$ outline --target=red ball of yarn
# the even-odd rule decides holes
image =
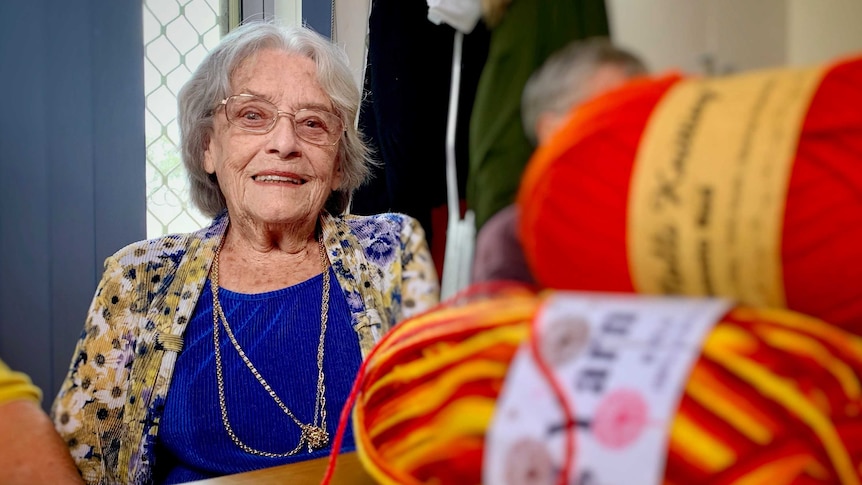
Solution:
[[[690,82],[714,83],[731,82],[742,75],[719,79],[688,79],[676,74],[662,77],[637,80],[578,108],[566,125],[545,145],[539,148],[527,166],[518,198],[521,214],[520,233],[528,263],[539,284],[547,287],[579,290],[674,293],[672,284],[666,292],[639,289],[631,253],[631,244],[644,234],[630,234],[633,181],[639,154],[652,117],[669,94],[680,85]],[[856,333],[862,333],[862,58],[854,58],[822,67],[822,73],[805,108],[795,147],[790,153],[787,181],[783,184],[783,214],[778,222],[777,275],[783,290],[783,306],[829,321]],[[745,303],[763,305],[756,297],[745,292],[711,291],[687,288],[683,294],[712,294],[736,298]],[[711,137],[714,143],[722,143],[725,133],[703,126],[698,136]],[[772,133],[752,131],[745,136],[768,137]],[[762,236],[753,228],[744,235],[755,239]],[[716,99],[714,103],[733,102],[728,99]],[[690,255],[697,248],[683,247]]]

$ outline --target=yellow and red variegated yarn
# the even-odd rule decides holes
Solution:
[[[485,432],[489,425],[510,362],[518,348],[528,337],[532,317],[540,302],[531,291],[518,287],[508,287],[501,290],[505,296],[484,298],[478,297],[463,305],[451,304],[399,324],[368,358],[364,380],[354,410],[354,434],[360,458],[371,475],[381,484],[434,483],[476,483],[480,481]]]
[[[725,484],[859,484],[862,473],[862,386],[862,339],[819,320],[789,311],[737,307],[724,316],[707,337],[700,357],[694,365],[672,426],[664,483],[680,485],[694,483]]]
[[[702,353],[692,369],[670,431],[664,482],[673,485],[707,484],[764,485],[803,484],[859,484],[862,471],[862,382],[862,339],[822,321],[785,310],[757,309],[738,305],[717,323],[704,342]],[[378,345],[365,363],[354,388],[353,426],[359,456],[368,473],[381,484],[480,484],[484,439],[509,365],[518,346],[530,339],[532,320],[545,295],[515,287],[503,287],[457,305],[451,303],[397,325]],[[620,465],[638,467],[637,462]]]

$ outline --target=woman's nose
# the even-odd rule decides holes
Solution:
[[[297,135],[293,116],[289,113],[279,112],[274,125],[269,134],[268,149],[268,153],[275,153],[284,158],[289,156],[294,153],[298,152],[299,144],[299,139]],[[282,117],[286,118],[283,122]]]

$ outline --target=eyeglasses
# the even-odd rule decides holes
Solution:
[[[309,143],[320,146],[334,146],[339,140],[343,130],[343,125],[339,117],[332,113],[326,111],[310,109],[301,109],[293,113],[282,111],[272,103],[255,95],[247,94],[239,94],[228,97],[221,101],[220,105],[224,106],[226,119],[230,124],[248,132],[262,134],[270,132],[275,126],[280,116],[284,115],[292,118],[296,134],[301,139]]]

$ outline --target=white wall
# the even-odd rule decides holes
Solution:
[[[787,49],[786,45],[788,26],[786,21],[788,8],[787,0],[709,0],[708,5],[708,42],[717,62],[715,67],[718,73],[738,71],[785,65],[787,56]]]
[[[707,28],[705,3],[701,1],[681,0],[607,0],[607,4],[611,33],[616,43],[638,55],[646,62],[650,70],[657,72],[675,68],[685,71],[700,71],[702,67],[702,57],[707,51],[707,40],[704,34]]]
[[[277,18],[285,25],[301,25],[302,19],[302,4],[301,0],[274,0],[274,12]]]
[[[788,63],[794,65],[802,65],[821,62],[852,53],[862,54],[862,0],[789,0],[788,23]]]
[[[364,65],[366,53],[368,18],[371,0],[336,0],[336,31],[334,37],[335,41],[345,49],[350,61],[350,66],[354,73],[354,77],[361,90],[364,73]]]
[[[617,43],[643,57],[651,70],[658,72],[670,69],[699,73],[708,71],[707,63],[711,61],[713,72],[719,73],[779,65],[783,64],[786,58],[787,18],[787,0],[607,0],[612,35]]]

